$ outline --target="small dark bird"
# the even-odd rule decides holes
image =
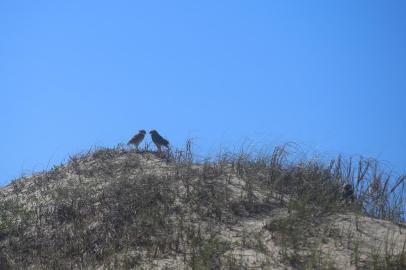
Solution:
[[[344,201],[349,202],[349,201],[354,202],[355,198],[354,194],[354,190],[353,185],[349,184],[344,184],[343,188],[342,189],[342,198]]]
[[[158,152],[161,152],[161,146],[165,146],[165,147],[169,148],[169,142],[165,139],[155,130],[151,130],[150,132],[153,143],[155,144],[158,150]]]
[[[146,132],[145,130],[139,130],[139,133],[133,136],[129,142],[127,143],[130,145],[135,145],[135,146],[138,151],[138,147],[139,145],[143,140],[145,136]]]

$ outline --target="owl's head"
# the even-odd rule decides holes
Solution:
[[[139,134],[140,133],[145,135],[146,133],[146,131],[144,130],[139,130]]]
[[[353,186],[350,184],[344,184],[343,189],[344,191],[348,191],[353,190]]]

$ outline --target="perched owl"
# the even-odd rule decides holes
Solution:
[[[130,145],[135,145],[135,146],[138,151],[138,147],[139,145],[143,140],[145,136],[146,132],[145,130],[140,130],[138,134],[134,135],[128,143]]]
[[[156,130],[150,130],[151,138],[153,142],[156,146],[159,152],[161,151],[161,146],[165,146],[165,147],[169,148],[169,142],[161,136],[160,135]]]
[[[342,189],[342,199],[346,201],[347,202],[354,202],[355,198],[354,192],[354,188],[353,185],[349,184],[344,184],[343,188]]]

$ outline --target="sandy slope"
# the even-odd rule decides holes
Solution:
[[[353,269],[362,268],[365,263],[370,263],[373,258],[382,258],[395,255],[404,252],[406,240],[406,225],[397,225],[387,221],[378,220],[349,213],[334,214],[324,218],[312,228],[313,234],[306,239],[309,244],[296,249],[280,241],[279,232],[267,229],[267,224],[273,221],[285,218],[290,214],[282,205],[278,204],[278,200],[266,202],[270,209],[262,213],[249,215],[240,215],[239,220],[231,224],[217,224],[217,238],[230,244],[230,248],[222,255],[237,258],[242,269],[302,269],[311,263],[295,263],[302,258],[312,258],[337,269]],[[53,208],[53,194],[58,190],[68,187],[92,188],[95,193],[101,192],[108,186],[112,184],[111,179],[118,179],[123,176],[128,177],[139,175],[156,175],[162,177],[173,177],[176,165],[169,163],[153,154],[147,153],[141,155],[132,151],[121,150],[99,158],[94,155],[89,155],[73,159],[68,163],[55,168],[49,172],[36,174],[21,179],[5,187],[0,189],[1,201],[15,199],[30,209],[35,209],[39,206]],[[184,257],[185,255],[170,253],[144,263],[144,267],[152,269],[182,269],[187,268]],[[230,178],[219,176],[216,180],[226,185],[231,192],[230,198],[239,198],[245,186],[245,181],[230,173]],[[136,251],[130,250],[116,252],[114,256],[122,259]],[[111,265],[111,261],[95,264],[92,268],[105,269]],[[260,203],[266,199],[259,189],[254,195]],[[194,164],[192,169],[198,171],[203,170],[202,165]],[[203,220],[193,222],[202,226],[210,226]],[[178,193],[186,192],[184,187],[178,186]],[[99,221],[95,220],[90,226],[99,227]],[[107,177],[100,177],[101,173],[110,175]]]

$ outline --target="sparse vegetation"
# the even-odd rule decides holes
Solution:
[[[371,248],[365,253],[352,235],[363,228],[339,227],[333,225],[339,215],[366,216],[398,223],[405,222],[405,176],[394,178],[380,168],[378,162],[362,158],[356,162],[339,157],[331,162],[312,160],[299,160],[289,156],[289,145],[277,147],[270,154],[236,153],[222,153],[214,159],[197,160],[193,157],[191,141],[187,141],[185,149],[160,155],[145,150],[140,152],[120,146],[113,149],[97,149],[71,157],[66,164],[55,167],[51,170],[15,181],[1,191],[0,210],[0,265],[14,269],[93,269],[101,266],[105,269],[172,269],[247,269],[251,266],[260,269],[271,269],[282,263],[296,269],[339,269],[330,252],[322,248],[330,241],[351,251],[353,264],[359,269],[402,269],[405,265],[405,243],[400,251],[397,239],[387,238],[384,250]],[[342,200],[341,188],[344,183],[351,183],[355,188],[356,200],[353,204]],[[277,255],[269,246],[269,240],[276,244]]]

